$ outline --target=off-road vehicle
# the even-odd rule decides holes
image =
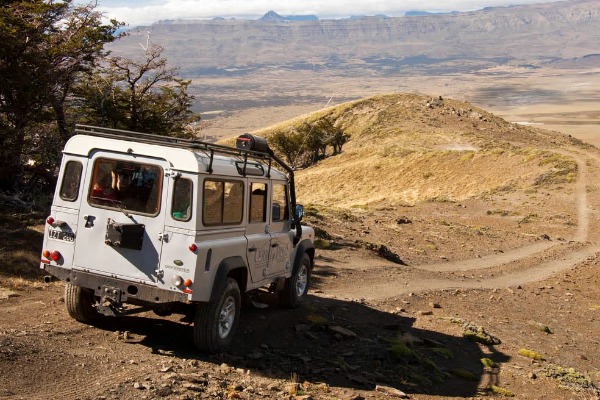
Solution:
[[[194,140],[88,126],[77,126],[76,133],[65,146],[51,213],[46,222],[41,267],[52,275],[66,282],[65,301],[68,314],[78,321],[92,324],[105,316],[117,316],[149,309],[160,315],[194,307],[194,342],[201,351],[216,352],[225,349],[232,339],[239,319],[242,296],[267,288],[279,294],[280,302],[287,307],[296,307],[307,295],[314,258],[314,230],[301,224],[302,206],[296,204],[293,170],[272,152],[264,138],[246,134],[238,137],[235,148]]]

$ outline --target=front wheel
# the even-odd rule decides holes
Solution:
[[[311,261],[309,256],[305,253],[302,258],[301,262],[295,267],[291,277],[286,279],[284,289],[279,294],[281,304],[289,308],[294,308],[299,306],[303,302],[307,295],[311,276]]]
[[[96,301],[94,294],[91,290],[67,283],[65,289],[65,302],[68,313],[74,319],[81,323],[91,324],[97,321],[101,315],[94,306]]]
[[[228,278],[225,285],[221,289],[217,296],[207,303],[200,303],[195,316],[193,333],[195,346],[200,350],[207,353],[215,353],[226,349],[232,340],[238,323],[241,305],[241,296],[238,284],[234,279]]]

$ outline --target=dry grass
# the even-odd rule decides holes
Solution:
[[[344,208],[358,208],[384,204],[397,205],[413,205],[427,201],[460,201],[471,198],[477,198],[498,192],[531,190],[535,187],[574,182],[577,175],[577,164],[570,157],[548,150],[573,141],[567,136],[512,124],[467,103],[447,99],[441,100],[413,94],[394,94],[376,96],[343,104],[292,119],[256,132],[265,136],[326,117],[332,120],[352,136],[340,155],[330,157],[297,174],[299,200],[305,203],[336,206]]]
[[[0,261],[0,285],[5,288],[16,290],[34,286],[41,286],[44,273],[39,267],[43,233],[43,223],[40,215],[22,214],[14,213],[5,208],[0,213],[0,250],[4,255]]]

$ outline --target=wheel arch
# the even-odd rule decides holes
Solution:
[[[312,270],[314,268],[314,264],[315,250],[314,245],[311,240],[305,239],[297,245],[297,248],[294,261],[294,268],[301,263],[303,256],[306,252],[310,259],[310,269]]]
[[[233,256],[223,259],[220,263],[217,270],[211,292],[211,298],[213,298],[218,288],[227,283],[227,278],[231,278],[237,281],[241,294],[246,291],[248,280],[248,269],[245,262],[241,256]]]

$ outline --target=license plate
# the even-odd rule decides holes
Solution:
[[[49,238],[52,239],[70,242],[74,242],[75,240],[75,234],[72,232],[67,232],[54,229],[49,229]]]

